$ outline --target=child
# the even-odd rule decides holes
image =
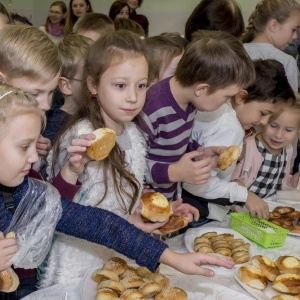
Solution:
[[[118,30],[127,30],[136,34],[141,38],[144,39],[145,35],[145,34],[144,30],[140,24],[133,20],[126,18],[116,18],[114,22],[116,32]]]
[[[211,163],[211,158],[207,157],[199,160],[199,156],[203,155],[203,151],[193,151],[186,154],[195,117],[196,110],[205,111],[214,111],[254,80],[254,66],[239,40],[228,33],[215,31],[202,31],[202,38],[189,44],[180,61],[173,77],[165,79],[152,86],[147,93],[146,102],[137,124],[145,136],[148,149],[146,179],[146,183],[151,185],[153,189],[163,193],[170,200],[174,200],[177,185],[179,181],[195,184],[205,183],[210,175]],[[216,154],[206,151],[206,155]],[[213,148],[215,152],[221,149]]]
[[[79,18],[75,25],[74,24],[73,33],[87,37],[95,41],[106,34],[109,33],[113,32],[115,30],[113,21],[107,16],[105,14],[92,12],[86,14]]]
[[[262,0],[257,5],[255,10],[250,17],[248,25],[242,39],[247,52],[252,59],[267,59],[269,58],[277,60],[283,64],[290,84],[294,91],[298,91],[298,73],[296,60],[291,56],[282,51],[293,39],[297,38],[297,34],[300,24],[300,5],[294,0]]]
[[[64,98],[64,103],[61,107],[55,106],[46,113],[47,119],[47,124],[45,129],[43,132],[44,137],[48,138],[52,144],[59,131],[68,120],[76,111],[78,106],[81,89],[81,85],[83,80],[83,66],[89,48],[93,41],[90,39],[80,35],[73,34],[69,34],[61,41],[57,45],[62,64],[62,72],[58,82],[58,87]]]
[[[192,38],[193,33],[199,30],[226,31],[239,39],[245,30],[245,26],[243,16],[240,8],[237,3],[233,0],[202,0],[195,8],[189,17],[185,25],[185,38],[190,42]]]
[[[192,139],[204,147],[220,145],[225,146],[230,146],[235,145],[239,146],[241,153],[243,146],[244,130],[260,124],[266,125],[271,115],[279,111],[284,103],[287,103],[295,98],[294,93],[287,80],[282,64],[274,60],[259,60],[254,62],[256,73],[256,82],[244,90],[241,91],[227,103],[222,106],[210,116],[212,120],[208,119],[209,115],[203,113],[196,116],[196,121],[192,133]],[[206,184],[199,185],[195,185],[184,183],[182,197],[184,201],[198,208],[200,212],[201,217],[222,221],[230,209],[232,204],[245,205],[253,216],[268,219],[268,207],[266,205],[264,210],[259,211],[253,210],[255,203],[259,203],[262,201],[257,196],[236,182],[230,182],[236,165],[234,162],[230,167],[223,171],[219,169],[215,169],[211,172],[211,176]],[[191,226],[196,227],[201,224],[194,222]]]
[[[291,171],[291,161],[293,149],[291,142],[298,136],[300,128],[300,95],[296,93],[296,103],[288,106],[282,111],[270,118],[269,122],[264,126],[262,131],[246,140],[246,150],[244,159],[238,165],[233,175],[233,179],[237,179],[241,181],[249,191],[254,193],[263,199],[270,198],[273,200],[276,199],[276,190],[288,190],[297,188],[299,180],[300,172],[290,175]]]
[[[62,214],[56,226],[56,231],[79,238],[85,238],[94,243],[102,244],[111,247],[153,270],[157,268],[159,260],[186,273],[195,274],[202,274],[208,276],[215,275],[212,271],[198,267],[203,263],[215,264],[229,268],[233,267],[233,260],[216,255],[188,254],[181,254],[175,253],[164,244],[148,235],[131,225],[127,221],[108,211],[87,206],[83,206],[68,200],[58,195],[57,199],[51,199],[52,202],[58,200],[61,204]],[[40,186],[41,181],[27,177],[30,167],[38,158],[36,145],[44,120],[44,114],[39,108],[39,104],[30,96],[17,89],[3,84],[0,88],[0,203],[0,231],[6,231],[13,217],[12,208],[18,209],[20,202],[32,201],[32,194],[28,193],[28,189],[36,192],[35,187]],[[48,190],[53,191],[54,187],[44,182],[44,185],[48,189],[38,191],[40,197],[47,197]],[[0,251],[0,262],[4,258],[5,263],[1,267],[8,265],[8,254]],[[0,247],[8,248],[7,241],[0,238]],[[14,203],[13,207],[9,207],[7,199]],[[23,297],[27,294],[18,294],[17,300]]]
[[[109,11],[108,16],[114,21],[118,18],[129,18],[129,7],[126,1],[127,0],[117,0],[112,3],[110,8]]]
[[[91,46],[87,59],[85,70],[87,77],[83,87],[85,93],[81,100],[78,111],[71,120],[64,132],[59,136],[55,145],[48,158],[49,165],[48,172],[50,180],[57,175],[68,159],[67,149],[73,139],[80,135],[89,133],[100,127],[107,127],[114,130],[117,136],[117,144],[105,161],[92,161],[87,164],[83,173],[79,176],[79,180],[82,184],[80,191],[74,196],[74,201],[84,205],[89,205],[104,208],[132,221],[132,213],[138,204],[138,200],[141,194],[143,184],[145,164],[145,151],[143,139],[135,125],[131,121],[140,111],[144,105],[148,75],[148,64],[146,58],[146,51],[141,40],[135,34],[125,31],[120,31],[106,35]],[[64,282],[82,276],[88,268],[101,263],[113,255],[112,251],[92,244],[65,237],[59,237],[54,243],[50,256],[49,265],[45,277],[46,285]],[[57,271],[55,278],[53,276],[53,270]],[[163,224],[156,224],[156,228],[161,226]]]
[[[145,41],[146,45],[149,55],[149,84],[151,85],[163,79],[174,75],[177,65],[180,60],[187,45],[187,40],[183,38],[177,33],[163,33],[159,35],[147,38]]]

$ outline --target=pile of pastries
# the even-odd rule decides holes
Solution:
[[[295,300],[300,299],[300,260],[293,256],[280,256],[274,261],[267,257],[260,255],[252,256],[251,265],[241,266],[238,271],[238,276],[242,282],[257,290],[264,290],[270,282],[273,289],[284,294],[277,295],[270,298],[273,300]]]
[[[291,232],[300,234],[300,211],[296,211],[293,207],[283,206],[276,206],[272,212],[270,212],[270,216],[269,221],[275,224],[287,229]]]
[[[233,259],[236,264],[240,264],[248,262],[250,259],[249,251],[250,245],[249,243],[245,243],[244,239],[235,239],[233,234],[229,233],[217,234],[217,232],[208,232],[199,236],[194,239],[194,251],[202,253],[217,253],[225,256],[229,256],[233,258]]]
[[[170,286],[170,282],[168,278],[158,272],[157,273],[153,273],[144,267],[135,268],[128,266],[126,261],[117,257],[113,257],[104,263],[103,267],[94,271],[92,278],[97,284],[97,289],[96,300],[105,300],[120,299],[125,300],[142,299],[169,300],[187,300],[187,293],[183,290],[179,288]]]

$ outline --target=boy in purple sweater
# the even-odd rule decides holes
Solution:
[[[204,149],[199,149],[200,145],[189,142],[196,111],[212,111],[218,108],[241,90],[253,82],[255,77],[254,67],[241,42],[236,38],[225,32],[213,31],[203,31],[197,36],[200,38],[190,43],[178,65],[174,76],[163,80],[152,86],[148,91],[145,105],[136,123],[144,134],[147,144],[147,160],[146,183],[156,190],[162,193],[170,200],[176,199],[176,193],[178,182],[185,182],[195,184],[204,184],[210,175],[209,173],[213,164],[213,157],[219,154],[223,149],[216,147],[211,147]],[[257,211],[266,209],[264,203],[254,203],[250,210]]]

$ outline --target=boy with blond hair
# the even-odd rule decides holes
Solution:
[[[253,64],[239,40],[228,33],[215,31],[201,31],[198,39],[189,44],[180,61],[173,77],[165,79],[152,86],[148,91],[145,105],[137,123],[145,137],[148,148],[146,178],[146,183],[156,190],[164,194],[169,200],[173,200],[177,197],[176,192],[178,182],[185,182],[193,184],[202,184],[207,182],[212,166],[212,156],[218,155],[223,149],[216,147],[200,149],[198,143],[191,143],[191,133],[194,122],[196,111],[213,111],[229,100],[241,90],[253,82],[255,78],[255,72]],[[255,203],[248,203],[248,208],[252,214],[267,209],[263,201],[254,201]]]

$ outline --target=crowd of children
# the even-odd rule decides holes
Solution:
[[[143,1],[115,1],[110,12],[115,20],[102,13],[93,12],[90,0],[71,0],[68,9],[59,1],[52,3],[45,26],[41,29],[23,24],[15,25],[4,6],[0,6],[0,101],[0,271],[12,265],[15,253],[23,246],[15,238],[4,239],[4,233],[24,205],[33,201],[28,192],[35,189],[39,201],[47,201],[49,194],[53,195],[56,221],[49,233],[48,241],[53,243],[43,263],[24,269],[22,263],[15,263],[14,268],[20,279],[20,286],[15,293],[1,294],[2,299],[20,299],[37,289],[60,283],[68,283],[83,276],[89,268],[101,264],[117,252],[154,271],[161,262],[187,274],[214,275],[213,271],[200,267],[205,263],[231,268],[234,264],[231,259],[215,254],[180,254],[173,251],[163,242],[151,236],[165,223],[146,223],[140,215],[140,197],[145,191],[154,190],[163,193],[171,203],[174,213],[188,219],[190,227],[198,227],[211,220],[222,221],[230,210],[246,209],[254,217],[269,219],[269,210],[266,200],[275,199],[277,190],[290,190],[299,188],[299,151],[296,146],[300,136],[300,100],[295,59],[281,51],[297,36],[300,23],[300,5],[294,0],[261,0],[253,13],[245,30],[240,7],[232,0],[202,0],[188,19],[186,26],[186,39],[176,33],[163,33],[157,36],[148,37],[148,19],[146,31],[127,18]],[[95,137],[91,132],[102,127],[110,128],[116,132],[116,145],[103,161],[92,161],[85,151]],[[237,145],[242,153],[238,161],[226,170],[217,169],[216,161],[226,146]],[[226,19],[213,17],[221,9],[231,15]],[[206,18],[209,25],[195,22],[200,15]],[[47,215],[42,209],[38,214],[47,221]],[[255,127],[254,134],[248,137],[246,131]]]

